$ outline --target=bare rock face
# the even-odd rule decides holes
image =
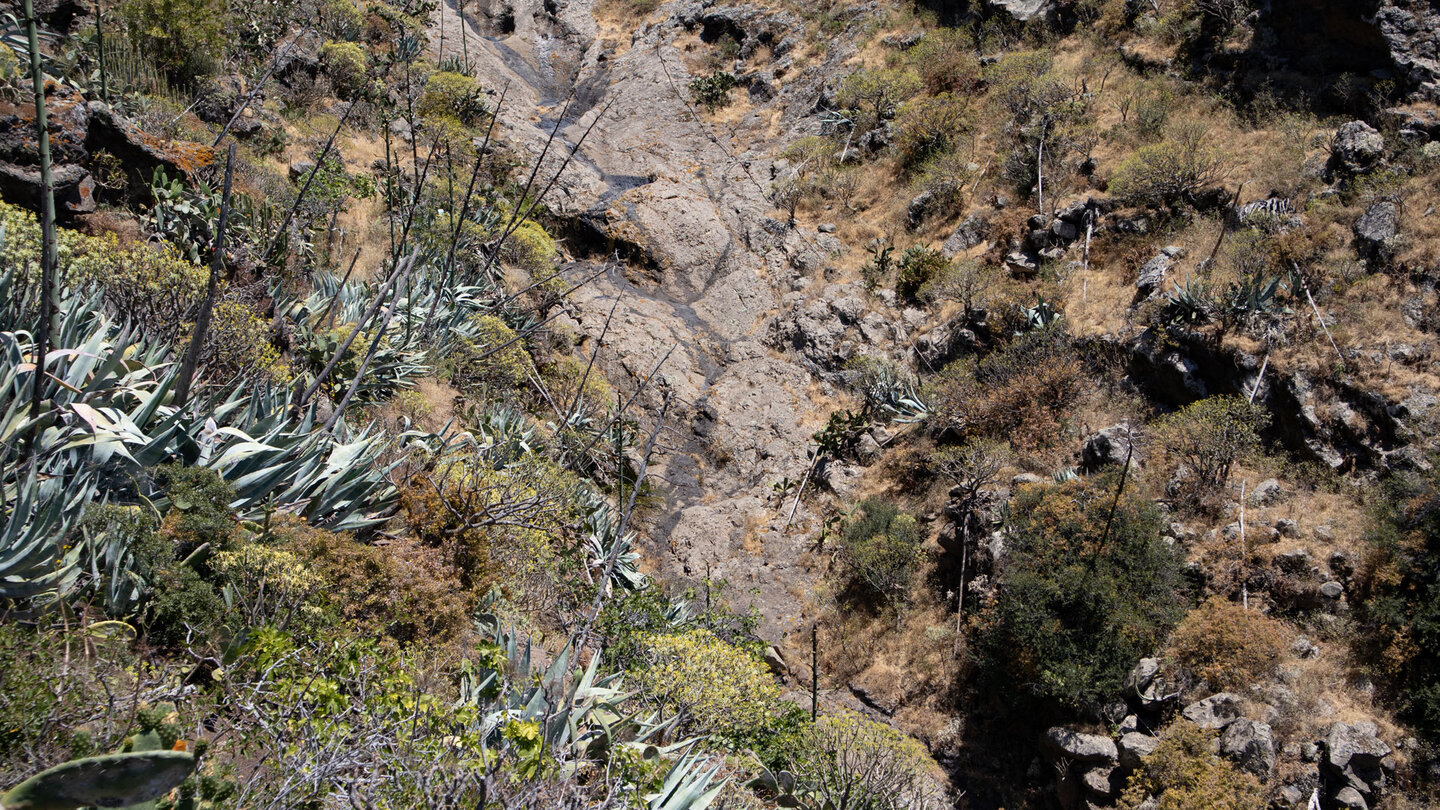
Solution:
[[[1440,7],[1426,0],[1389,0],[1381,3],[1374,15],[1374,24],[1389,47],[1391,57],[1419,98],[1440,103]]]

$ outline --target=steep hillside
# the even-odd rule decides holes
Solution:
[[[18,7],[0,53],[0,404],[5,522],[0,538],[0,714],[0,808],[105,806],[320,807],[1292,808],[1420,808],[1436,801],[1440,711],[1434,573],[1440,554],[1440,374],[1436,363],[1440,268],[1440,11],[1427,2],[991,0],[974,4],[443,0],[135,0],[86,6]]]

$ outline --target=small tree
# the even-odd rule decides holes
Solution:
[[[909,69],[863,69],[845,78],[838,88],[837,101],[842,108],[852,110],[856,132],[866,132],[894,117],[901,104],[918,93],[922,86],[920,76]]]
[[[914,516],[901,512],[895,504],[879,498],[868,498],[860,504],[857,516],[848,523],[842,535],[842,553],[848,573],[853,579],[889,602],[898,602],[904,599],[916,567],[920,560],[922,539]]]
[[[1225,487],[1233,465],[1238,458],[1258,447],[1259,433],[1268,423],[1268,416],[1258,408],[1236,396],[1219,396],[1198,401],[1161,420],[1155,433],[1162,450],[1176,466],[1180,477],[1178,494],[1182,501],[1193,507],[1202,506]]]
[[[1109,186],[1112,194],[1123,203],[1156,207],[1172,207],[1199,189],[1219,182],[1224,176],[1229,164],[1228,158],[1220,151],[1204,145],[1198,133],[1188,133],[1178,138],[1143,147],[1126,159],[1116,171]]]

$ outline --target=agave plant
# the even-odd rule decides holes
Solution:
[[[592,763],[605,763],[620,747],[633,749],[646,759],[675,758],[659,790],[643,797],[649,810],[704,810],[727,784],[717,778],[720,765],[694,751],[698,740],[690,739],[661,744],[663,737],[674,728],[675,718],[662,722],[655,717],[625,712],[624,705],[631,695],[620,688],[624,672],[599,675],[600,655],[594,655],[583,669],[575,669],[568,644],[542,672],[533,671],[532,645],[513,632],[502,629],[495,615],[482,615],[480,625],[493,640],[485,664],[465,663],[462,667],[459,702],[481,710],[482,739],[497,745],[503,744],[502,730],[511,720],[536,724],[544,749],[553,753],[568,777]]]

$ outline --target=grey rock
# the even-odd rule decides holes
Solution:
[[[990,222],[977,214],[972,214],[961,221],[952,234],[946,239],[941,248],[942,253],[947,258],[951,258],[983,243],[990,233]]]
[[[1175,263],[1174,254],[1169,252],[1174,248],[1166,248],[1145,263],[1140,269],[1136,284],[1135,303],[1146,300],[1154,296],[1162,289],[1168,273]]]
[[[1291,645],[1291,651],[1298,657],[1304,659],[1312,658],[1319,654],[1319,648],[1306,636],[1297,636]]]
[[[1065,242],[1071,242],[1078,238],[1079,234],[1077,227],[1074,223],[1061,219],[1057,219],[1050,225],[1050,232],[1057,238]]]
[[[1242,716],[1240,696],[1227,692],[1221,692],[1186,706],[1182,712],[1184,717],[1203,728],[1217,731]]]
[[[1013,251],[1005,256],[1004,261],[1012,276],[1018,278],[1031,278],[1038,272],[1038,261],[1033,257],[1020,251]]]
[[[1042,477],[1033,473],[1020,473],[1012,477],[1011,482],[1011,487],[1017,487],[1025,485],[1044,483],[1045,479]]]
[[[1132,770],[1139,767],[1143,758],[1153,753],[1158,748],[1160,741],[1157,737],[1137,732],[1130,732],[1122,735],[1118,746],[1120,766]]]
[[[51,176],[56,217],[63,222],[75,215],[90,213],[96,210],[95,182],[89,171],[76,164],[61,164],[53,167]],[[0,195],[22,206],[39,210],[43,199],[44,187],[39,170],[0,161]]]
[[[938,370],[952,360],[966,353],[980,349],[980,343],[974,332],[954,324],[943,324],[917,337],[912,352],[914,363],[918,368],[928,371]]]
[[[1313,566],[1313,559],[1308,551],[1304,549],[1296,549],[1276,554],[1272,560],[1275,567],[1288,574],[1303,576],[1309,574]]]
[[[290,179],[295,182],[299,182],[308,174],[316,168],[316,162],[308,160],[297,160],[290,163],[288,169],[288,174]]]
[[[1118,762],[1118,750],[1113,740],[1107,736],[1082,733],[1063,727],[1053,727],[1046,731],[1042,741],[1046,749],[1057,755],[1081,762],[1102,762],[1112,764]]]
[[[764,661],[774,675],[783,677],[788,671],[788,667],[781,653],[775,646],[772,645],[767,647],[764,653]]]
[[[408,142],[413,138],[413,134],[410,124],[403,118],[396,118],[389,123],[388,127],[391,135],[403,141]]]
[[[1335,806],[1341,810],[1368,810],[1369,806],[1360,792],[1353,787],[1347,785],[1336,793],[1333,800]]]
[[[1375,129],[1363,121],[1351,121],[1341,126],[1336,133],[1331,145],[1332,165],[1348,174],[1358,174],[1373,168],[1385,155],[1385,144],[1383,136]]]
[[[1322,596],[1327,599],[1332,600],[1337,600],[1344,594],[1344,589],[1341,583],[1334,581],[1329,581],[1322,584],[1319,589]]]
[[[1299,536],[1299,529],[1297,521],[1290,519],[1281,519],[1276,521],[1274,528],[1281,537],[1291,538],[1295,538]]]
[[[817,232],[825,234],[834,234],[837,230],[836,224],[832,223],[822,223],[817,228]]]
[[[1384,764],[1393,752],[1390,746],[1377,738],[1374,724],[1368,723],[1350,724],[1337,721],[1328,728],[1323,744],[1325,754],[1321,761],[1322,770],[1339,782],[1343,782],[1367,795],[1373,795],[1384,787],[1386,780]]]
[[[1386,256],[1393,252],[1398,233],[1399,209],[1395,202],[1388,201],[1380,201],[1369,206],[1353,227],[1357,252],[1366,257],[1377,258]]]
[[[868,433],[863,433],[858,441],[855,451],[857,459],[862,466],[869,466],[879,459],[882,449],[877,441]]]
[[[1276,755],[1274,736],[1269,725],[1244,718],[1239,718],[1228,724],[1220,737],[1220,750],[1223,755],[1235,761],[1240,768],[1264,780],[1268,779],[1275,767]]]
[[[911,228],[917,228],[932,212],[931,210],[935,203],[935,193],[927,190],[922,192],[910,200],[907,209],[907,221]]]
[[[1251,502],[1260,505],[1272,505],[1280,500],[1283,495],[1283,490],[1281,485],[1274,477],[1263,481],[1255,487],[1250,496]]]
[[[1017,22],[1025,22],[1039,16],[1046,15],[1053,11],[1054,6],[1051,0],[987,0],[987,5],[999,12],[1005,13]]]
[[[1102,798],[1109,798],[1115,795],[1116,791],[1112,784],[1111,775],[1113,770],[1113,766],[1102,766],[1088,769],[1082,776],[1081,781],[1086,790],[1092,795]]]
[[[1125,465],[1128,457],[1133,453],[1127,425],[1117,424],[1105,428],[1087,437],[1081,450],[1079,468],[1082,473],[1091,474],[1109,466]]]

